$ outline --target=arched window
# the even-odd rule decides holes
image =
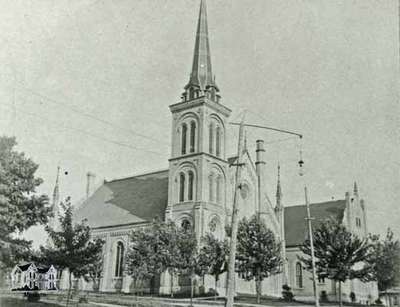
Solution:
[[[216,132],[216,156],[219,157],[220,157],[221,153],[221,128],[219,127],[217,127]]]
[[[187,125],[184,123],[182,126],[182,131],[181,138],[182,136],[181,143],[181,152],[182,154],[186,154],[186,146],[187,130]]]
[[[188,200],[193,200],[194,190],[194,175],[192,171],[189,171],[188,176]]]
[[[189,220],[185,218],[185,219],[182,220],[181,224],[181,228],[185,231],[186,231],[190,230],[192,226],[191,227],[191,222]]]
[[[214,177],[215,176],[211,175],[209,177],[209,201],[212,202],[214,201]]]
[[[209,128],[209,153],[212,154],[213,154],[214,148],[213,150],[214,136],[214,127],[213,123],[210,123]]]
[[[216,180],[216,201],[217,203],[221,203],[222,201],[222,177],[219,175]]]
[[[195,141],[196,135],[195,137],[196,131],[196,124],[193,120],[190,124],[190,151],[191,153],[195,151]]]
[[[117,245],[116,254],[115,273],[115,277],[122,277],[123,270],[123,266],[124,248],[122,242],[118,242]]]
[[[184,173],[180,173],[179,182],[179,202],[183,202],[185,197],[185,175]]]
[[[296,263],[296,286],[299,288],[303,288],[303,272],[301,263]]]

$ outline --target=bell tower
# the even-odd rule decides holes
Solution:
[[[224,227],[223,223],[226,209],[226,199],[228,175],[228,164],[225,153],[226,143],[226,126],[231,110],[221,104],[221,97],[212,71],[206,7],[206,0],[201,0],[200,9],[197,26],[192,67],[189,80],[182,94],[180,102],[170,105],[172,116],[171,156],[169,160],[169,192],[166,218],[175,221],[178,225],[194,227],[198,239],[207,232],[213,232],[217,235],[223,235]]]

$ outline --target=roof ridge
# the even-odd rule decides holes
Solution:
[[[310,206],[317,205],[325,204],[329,203],[340,202],[338,201],[343,202],[346,200],[344,199],[337,199],[335,200],[322,201],[314,203],[310,203]],[[306,206],[306,204],[297,204],[299,205],[287,206],[286,205],[285,209],[289,208],[296,207]]]
[[[109,181],[106,181],[106,183],[108,183],[120,181],[127,180],[131,179],[155,174],[169,171],[169,168],[166,169],[160,170],[159,170],[146,173],[143,173],[131,176],[121,178],[113,179]]]

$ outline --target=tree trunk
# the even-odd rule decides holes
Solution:
[[[215,278],[215,288],[214,301],[218,300],[217,299],[218,293],[217,295],[218,280],[218,275],[216,275]]]
[[[174,275],[171,271],[170,276],[171,274],[171,286],[170,284],[171,289],[169,290],[171,290],[170,297],[172,298],[174,297],[173,288]]]
[[[71,277],[72,273],[73,272],[69,271],[69,281],[68,279],[69,285],[67,295],[67,299],[66,306],[69,306],[70,293],[72,285],[72,282]]]
[[[191,284],[191,288],[190,301],[190,306],[193,306],[193,297],[194,289],[193,278],[193,274],[191,274],[190,280]]]
[[[342,283],[343,282],[339,281],[339,306],[341,307],[343,306],[342,301]]]
[[[261,300],[261,279],[260,279],[256,277],[255,281],[256,287],[256,299],[258,304],[260,304]]]

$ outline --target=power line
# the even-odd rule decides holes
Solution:
[[[133,131],[133,130],[122,127],[111,122],[93,115],[89,113],[83,111],[75,107],[75,108],[59,102],[51,98],[25,87],[21,86],[19,86],[19,87],[35,96],[36,96],[44,100],[53,104],[69,110],[75,113],[80,115],[102,123],[109,126],[119,129],[119,130],[127,132],[135,136],[137,136],[143,138],[147,140],[152,140],[158,143],[162,143],[168,146],[170,146],[170,144],[166,142],[159,139],[154,138],[150,136]]]
[[[57,127],[61,127],[68,130],[68,129],[95,138],[106,142],[136,150],[137,151],[141,151],[146,152],[165,157],[165,154],[158,152],[153,151],[138,147],[128,144],[113,140],[109,139],[87,131],[72,127],[64,125],[60,125],[60,123],[58,122],[52,121],[45,117],[38,115],[38,114],[25,111],[19,109],[15,109],[22,113],[35,117],[42,119],[48,122],[54,123]],[[3,105],[3,106],[7,106],[11,109],[12,109],[12,105],[8,104],[7,105]]]

